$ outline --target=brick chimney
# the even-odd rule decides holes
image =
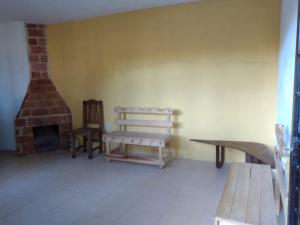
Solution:
[[[33,153],[38,151],[36,148],[35,141],[34,128],[39,127],[53,126],[54,125],[58,127],[59,147],[65,149],[68,145],[68,134],[72,128],[72,116],[70,110],[62,97],[49,77],[49,73],[46,38],[46,27],[43,25],[30,24],[26,25],[28,45],[29,60],[31,71],[31,79],[23,102],[15,121],[16,132],[17,152],[18,155]]]

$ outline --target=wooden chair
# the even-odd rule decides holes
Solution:
[[[82,147],[84,152],[88,151],[88,157],[90,160],[93,156],[92,154],[93,150],[98,149],[101,154],[102,152],[102,136],[104,128],[104,122],[103,103],[102,101],[92,100],[83,101],[83,127],[76,129],[72,131],[72,157],[76,159],[76,151]],[[83,144],[76,147],[75,141],[77,136],[83,136]],[[98,145],[95,147],[93,147],[93,142],[98,142]]]

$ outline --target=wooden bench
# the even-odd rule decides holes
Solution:
[[[119,124],[119,130],[111,132],[107,134],[103,135],[103,141],[106,145],[106,158],[109,160],[114,160],[146,164],[157,165],[163,168],[166,162],[171,155],[171,151],[170,142],[172,138],[171,131],[172,126],[171,117],[172,113],[172,109],[168,108],[141,108],[121,107],[117,107],[113,110],[118,114],[119,118],[115,121],[118,126]],[[158,148],[158,157],[156,158],[145,157],[129,155],[126,152],[125,145],[133,145],[148,146]],[[148,120],[126,119],[129,114],[152,114],[150,115],[155,116],[161,115],[166,116],[166,120]],[[161,128],[167,132],[165,133],[154,133],[138,132],[128,131],[128,126],[148,127]],[[112,143],[118,144],[119,148],[112,150],[110,148]],[[164,149],[168,147],[169,151],[165,153]]]
[[[265,224],[266,225],[274,225],[277,223],[276,218],[275,206],[273,190],[272,176],[271,169],[269,165],[242,163],[233,163],[230,168],[229,174],[215,218],[215,225],[259,225]]]

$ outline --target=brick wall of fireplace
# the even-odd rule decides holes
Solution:
[[[27,31],[28,48],[31,73],[31,78],[26,95],[15,121],[16,131],[17,153],[19,154],[27,154],[40,151],[38,150],[35,144],[35,136],[33,130],[38,127],[58,126],[59,148],[66,148],[68,145],[68,135],[72,128],[72,116],[70,110],[62,97],[49,77],[49,74],[46,38],[46,27],[43,25],[30,24],[26,25]]]

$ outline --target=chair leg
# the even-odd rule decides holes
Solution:
[[[88,140],[87,142],[87,137],[85,136],[83,136],[83,151],[84,153],[87,152],[88,147],[87,146],[88,142],[87,144]]]
[[[88,143],[87,149],[88,147],[88,159],[92,159],[93,157],[92,142],[92,134],[90,133],[87,138],[87,143],[88,141],[87,145]]]
[[[103,151],[103,145],[102,138],[102,134],[103,133],[99,132],[99,153],[102,153]]]

